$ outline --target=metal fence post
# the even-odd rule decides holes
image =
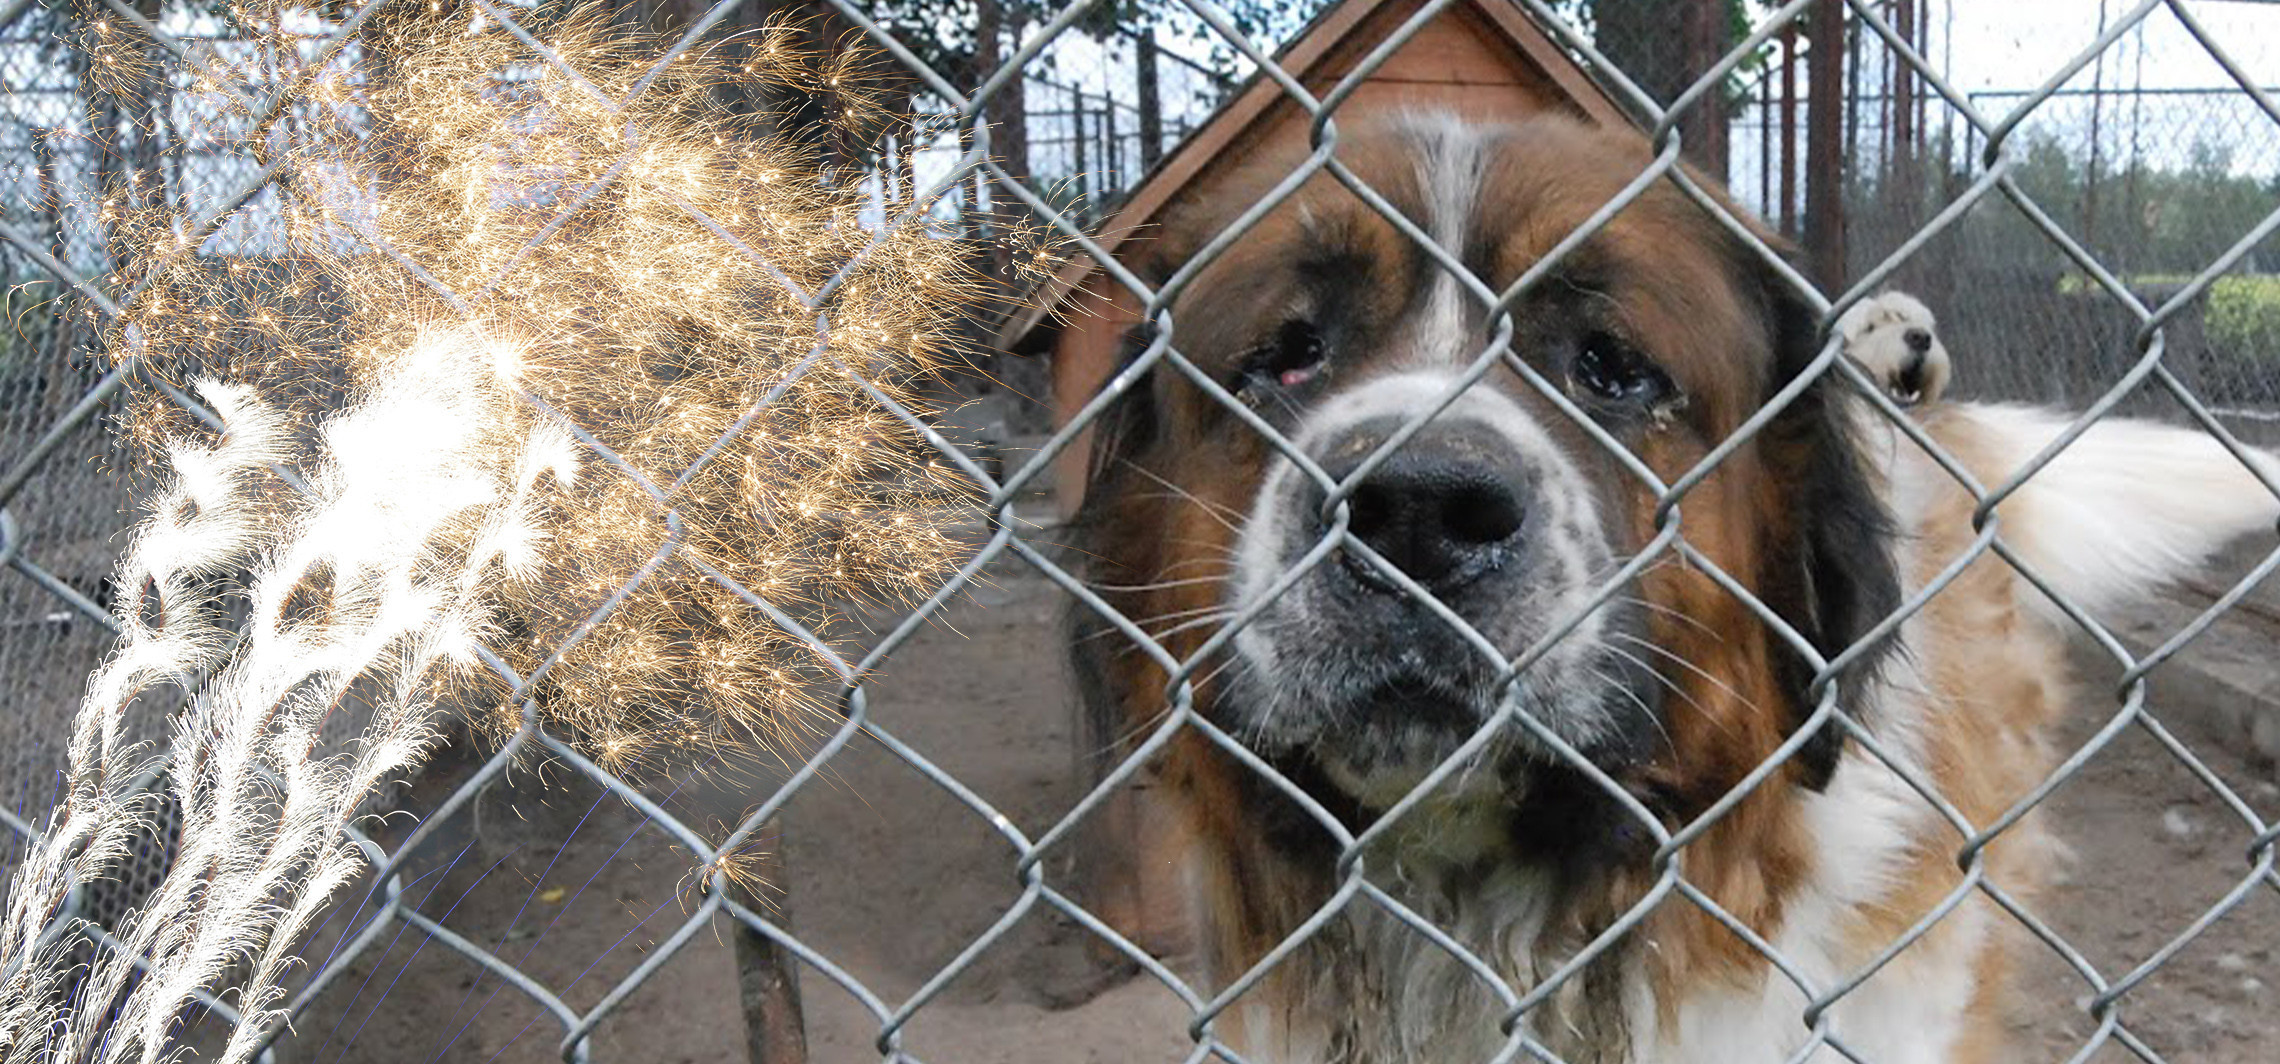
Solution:
[[[1154,28],[1142,29],[1135,37],[1136,91],[1140,145],[1139,150],[1140,166],[1143,171],[1152,170],[1162,155],[1163,147],[1162,107],[1158,51]]]
[[[733,928],[733,944],[738,974],[739,1002],[745,1021],[749,1064],[805,1064],[808,1056],[798,971],[794,958],[780,944],[739,921]],[[773,912],[778,923],[789,924],[791,915],[786,841],[780,815],[762,823],[760,838],[772,839],[768,849],[754,860],[753,876],[757,887],[746,887],[737,877],[730,880],[730,889],[737,902],[756,911]]]

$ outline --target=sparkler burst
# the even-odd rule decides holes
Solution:
[[[303,9],[251,4],[231,13],[252,47],[189,54],[189,112],[274,171],[274,184],[211,227],[136,194],[105,201],[100,218],[130,251],[110,289],[132,294],[105,337],[148,381],[123,425],[169,471],[121,566],[123,642],[92,683],[73,738],[68,796],[12,886],[0,948],[0,1059],[156,1060],[196,993],[230,990],[248,1016],[224,1059],[248,1060],[270,1027],[297,939],[362,864],[340,835],[377,785],[420,764],[447,709],[503,736],[530,710],[616,772],[693,754],[779,750],[813,725],[829,642],[848,603],[905,601],[932,591],[961,550],[956,528],[973,514],[973,492],[890,407],[937,409],[961,319],[984,294],[972,246],[917,222],[866,226],[863,189],[823,170],[812,151],[768,133],[780,120],[720,102],[831,90],[845,124],[876,122],[860,56],[803,54],[792,26],[771,26],[730,52],[697,48],[660,64],[669,44],[588,8],[507,25],[470,7],[434,5],[369,37],[363,67],[313,41]],[[70,887],[113,870],[148,815],[125,788],[149,757],[120,738],[126,707],[156,684],[198,688],[201,695],[173,719],[166,775],[183,812],[179,859],[155,893],[114,932],[126,945],[73,976],[41,936]],[[127,24],[97,26],[95,75],[130,83],[153,76]],[[369,707],[356,741],[336,750],[326,724]],[[198,395],[222,424],[202,424],[166,391]],[[260,257],[243,253],[257,211],[273,221]]]
[[[343,63],[310,77],[282,212],[291,256],[257,282],[250,264],[199,272],[154,259],[168,273],[121,329],[126,348],[165,352],[160,364],[259,382],[265,396],[304,415],[322,409],[326,369],[386,366],[436,322],[480,321],[506,374],[541,408],[588,433],[600,471],[550,511],[541,561],[546,591],[510,605],[519,637],[498,649],[524,675],[547,667],[547,715],[585,738],[610,767],[626,767],[649,746],[765,742],[800,722],[813,651],[710,573],[824,629],[823,603],[846,594],[899,598],[930,589],[956,547],[945,528],[969,506],[964,483],[942,463],[919,460],[924,443],[865,390],[864,382],[914,409],[955,345],[960,311],[979,294],[965,246],[919,225],[863,227],[857,192],[821,179],[803,151],[755,131],[767,116],[738,116],[715,103],[722,85],[768,90],[859,80],[797,51],[788,27],[772,27],[739,58],[695,53],[654,69],[665,43],[611,24],[599,13],[572,13],[535,30],[559,64],[502,30],[471,32],[466,9],[393,26],[378,51],[400,58],[395,76],[367,81]],[[671,542],[669,555],[600,627],[549,659]],[[153,399],[151,426],[180,420],[174,406]],[[843,107],[847,122],[865,121],[865,100]]]

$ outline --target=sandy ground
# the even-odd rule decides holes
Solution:
[[[471,940],[496,949],[580,1009],[593,1008],[682,925],[688,902],[674,897],[689,862],[630,806],[560,777],[485,800],[476,818],[448,830],[406,897]],[[878,746],[860,741],[785,811],[794,931],[893,1006],[906,1001],[1003,915],[1018,895],[1011,848],[989,822]],[[899,655],[875,692],[877,719],[1036,837],[1073,800],[1054,590],[1024,569],[1007,569],[992,590],[956,607]],[[2244,878],[2248,831],[2203,782],[2144,733],[2133,728],[2060,792],[2050,808],[2081,856],[2043,916],[2109,980],[2159,951]],[[1076,931],[1036,909],[938,992],[903,1031],[903,1047],[927,1062],[1171,1062],[1184,1058],[1186,1011],[1160,985],[1094,969]],[[557,1061],[563,1028],[521,994],[414,930],[374,945],[303,1018],[280,1052],[287,1062]],[[2121,1012],[2127,1028],[2170,1061],[2264,1064],[2280,1057],[2280,892],[2264,884],[2131,993]],[[746,1059],[727,930],[704,928],[597,1027],[592,1060],[712,1064]],[[2067,1060],[2096,1028],[2079,1012],[2091,989],[2044,949],[2026,967],[2037,1005],[2017,1020],[2040,1060]],[[853,997],[810,969],[803,977],[812,1059],[821,1062],[876,1060],[880,1025]],[[2280,812],[2272,767],[2243,759],[2241,742],[2197,728],[2203,714],[2177,712],[2178,735],[2267,816]],[[738,813],[768,786],[757,777],[742,785],[688,785],[664,802],[696,826]],[[455,761],[430,780],[415,802],[441,793],[467,770]],[[2099,723],[2085,717],[2072,728],[2077,743]],[[2136,1059],[2112,1047],[2095,1060]]]

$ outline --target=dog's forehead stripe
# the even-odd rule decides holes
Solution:
[[[1491,154],[1491,137],[1481,128],[1443,113],[1412,117],[1407,132],[1417,145],[1416,161],[1422,228],[1447,258],[1465,261]],[[1414,367],[1444,366],[1468,360],[1473,353],[1465,348],[1468,318],[1464,286],[1435,256],[1425,259],[1430,286],[1404,363]]]
[[[1486,173],[1491,139],[1485,131],[1445,114],[1417,118],[1409,128],[1410,136],[1418,142],[1418,183],[1424,197],[1425,229],[1438,245],[1451,256],[1462,256],[1468,236],[1469,222],[1476,212],[1481,185]]]

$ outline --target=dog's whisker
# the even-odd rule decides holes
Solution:
[[[1240,532],[1239,522],[1243,520],[1243,515],[1232,510],[1223,505],[1203,498],[1128,459],[1122,462],[1128,467],[1164,487],[1170,493],[1167,497],[1179,498],[1193,503],[1217,520],[1231,531]]]
[[[1697,618],[1681,610],[1636,596],[1628,595],[1619,595],[1609,601],[1631,604],[1670,618],[1721,641],[1724,641],[1724,634]]]
[[[1683,700],[1690,706],[1707,716],[1705,709],[1695,698],[1668,675],[1637,655],[1614,645],[1602,645],[1601,649],[1607,653],[1618,657],[1642,671],[1660,687]]]
[[[1164,567],[1159,575],[1168,576],[1187,568],[1216,564],[1224,567],[1218,575],[1233,575],[1238,558],[1233,550],[1221,550],[1216,553],[1189,558]],[[1213,547],[1217,545],[1199,543],[1175,538],[1169,541],[1172,545]]]
[[[1245,663],[1241,655],[1229,653],[1225,656],[1225,660],[1197,679],[1194,684],[1199,690],[1206,688],[1221,675],[1231,668]]]
[[[1733,733],[1719,714],[1713,713],[1688,691],[1640,657],[1613,644],[1602,644],[1607,652],[1622,656],[1655,678],[1661,685],[1684,701],[1704,719],[1717,725],[1728,734]],[[1730,685],[1698,667],[1693,663],[1649,642],[1617,632],[1617,638],[1663,655],[1681,667],[1732,698],[1743,707],[1755,711],[1760,708],[1755,701],[1741,694]]]
[[[1150,632],[1151,637],[1160,640],[1188,630],[1221,623],[1234,615],[1236,611],[1223,609],[1219,609],[1158,631]]]
[[[1675,749],[1676,743],[1663,720],[1646,701],[1617,678],[1594,666],[1586,665],[1586,670],[1597,679],[1615,689],[1639,709],[1642,717],[1650,723],[1663,740],[1666,749]],[[1682,698],[1688,697],[1658,673],[1649,668],[1648,672]]]
[[[1097,591],[1109,591],[1131,593],[1165,590],[1183,587],[1217,583],[1225,579],[1221,573],[1205,576],[1138,584],[1118,584],[1085,582],[1084,586]]]
[[[1141,630],[1152,642],[1161,640],[1184,629],[1204,623],[1223,621],[1235,611],[1215,605],[1192,610],[1174,611],[1132,621],[1133,626]],[[1079,644],[1108,636],[1125,634],[1121,628],[1111,626],[1075,638]],[[1185,622],[1161,629],[1150,629],[1149,625],[1178,620],[1182,618],[1194,618]],[[1124,653],[1138,651],[1139,646],[1125,648]]]
[[[1161,708],[1148,715],[1134,719],[1129,727],[1113,738],[1097,753],[1102,754],[1113,752],[1133,743],[1153,730],[1173,712],[1168,699]],[[1197,690],[1206,689],[1215,680],[1230,668],[1246,664],[1239,655],[1229,654],[1224,660],[1192,682]]]
[[[1169,610],[1143,617],[1133,618],[1132,623],[1143,628],[1151,624],[1169,620],[1175,620],[1215,611],[1224,611],[1232,608],[1222,603],[1214,602],[1190,608]]]
[[[1756,702],[1732,688],[1729,684],[1685,657],[1653,642],[1628,633],[1613,633],[1615,637],[1651,651],[1668,659],[1690,673],[1715,686],[1747,707],[1754,709],[1760,708]]]

